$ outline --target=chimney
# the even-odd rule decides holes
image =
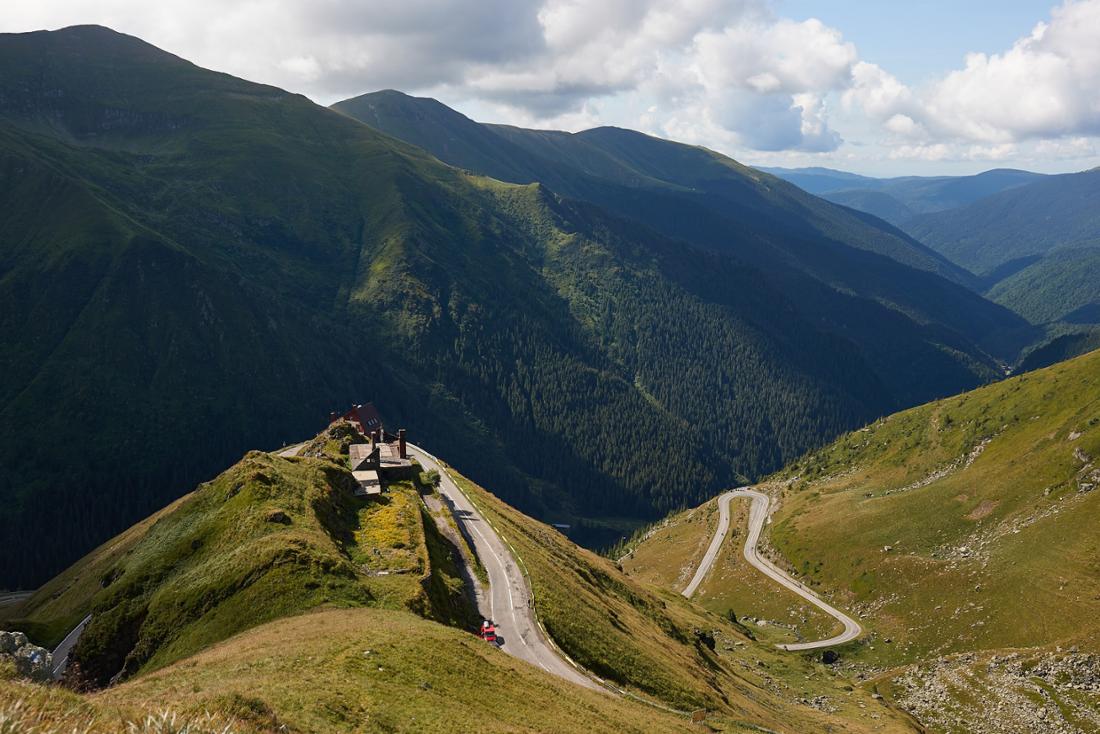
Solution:
[[[369,437],[369,443],[370,449],[373,453],[376,445],[375,434],[376,433],[372,432]]]
[[[407,459],[406,435],[406,431],[403,427],[398,430],[398,437],[399,455],[401,459]]]
[[[338,415],[336,412],[330,412],[330,424],[336,422]]]

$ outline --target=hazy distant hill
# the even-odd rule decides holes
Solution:
[[[875,215],[899,226],[918,214],[942,211],[966,205],[985,197],[1041,179],[1042,174],[1013,169],[995,169],[967,176],[872,178],[824,168],[790,169],[762,168],[826,199]]]
[[[893,224],[900,226],[914,216],[914,211],[894,197],[881,191],[870,189],[854,189],[821,194],[828,200],[873,215]]]
[[[823,167],[788,168],[778,167],[759,167],[759,170],[766,172],[793,183],[808,192],[819,195],[842,190],[855,190],[875,187],[882,179],[852,173]]]
[[[919,217],[907,226],[909,232],[951,259],[974,272],[985,273],[1006,263],[1025,257],[1044,254],[1058,248],[1077,248],[1100,245],[1100,168],[1085,172],[1045,177],[1025,186],[1005,191],[952,211]]]
[[[983,276],[973,287],[1037,324],[1064,321],[1073,324],[1100,324],[1100,257],[1100,171],[1048,176],[1010,169],[991,170],[974,176],[953,177],[873,179],[828,169],[768,169],[832,201],[863,211],[895,224],[954,263]]]
[[[987,295],[1037,323],[1064,321],[1074,324],[1100,324],[1100,169],[1086,172],[1045,177],[1025,186],[998,193],[958,209],[914,218],[905,229],[959,264],[985,276]]]

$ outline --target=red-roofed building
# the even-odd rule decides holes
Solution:
[[[330,417],[330,423],[339,420],[346,420],[356,424],[361,433],[368,436],[373,432],[382,430],[382,420],[372,402],[353,406],[350,410],[341,415],[333,413]]]

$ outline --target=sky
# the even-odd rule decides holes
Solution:
[[[1100,167],[1100,0],[925,0],[921,2],[768,0],[155,0],[2,0],[0,32],[21,32],[94,22],[137,36],[200,65],[302,93],[322,105],[386,87],[435,98],[477,120],[574,131],[601,125],[617,125],[718,150],[753,166],[825,166],[874,175],[966,174],[1003,166],[1056,173]]]

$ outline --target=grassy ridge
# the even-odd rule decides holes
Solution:
[[[355,484],[339,453],[347,447],[337,428],[322,435],[304,449],[319,456],[287,459],[255,451],[211,482],[88,556],[19,607],[14,622],[44,642],[54,643],[87,612],[94,615],[72,655],[74,682],[94,687],[175,661],[257,624],[323,606],[370,606],[413,610],[424,616],[467,628],[475,619],[449,545],[427,516],[416,488],[407,483],[391,485],[387,494],[370,500],[353,498]]]
[[[1093,531],[1100,514],[1095,458],[1100,454],[1100,351],[1077,359],[969,393],[898,414],[849,435],[786,470],[784,504],[775,517],[771,537],[777,549],[806,580],[860,610],[879,636],[893,640],[859,652],[868,660],[892,665],[956,651],[1054,644],[1096,646],[1100,598],[1091,592],[1100,577],[1100,542]]]

